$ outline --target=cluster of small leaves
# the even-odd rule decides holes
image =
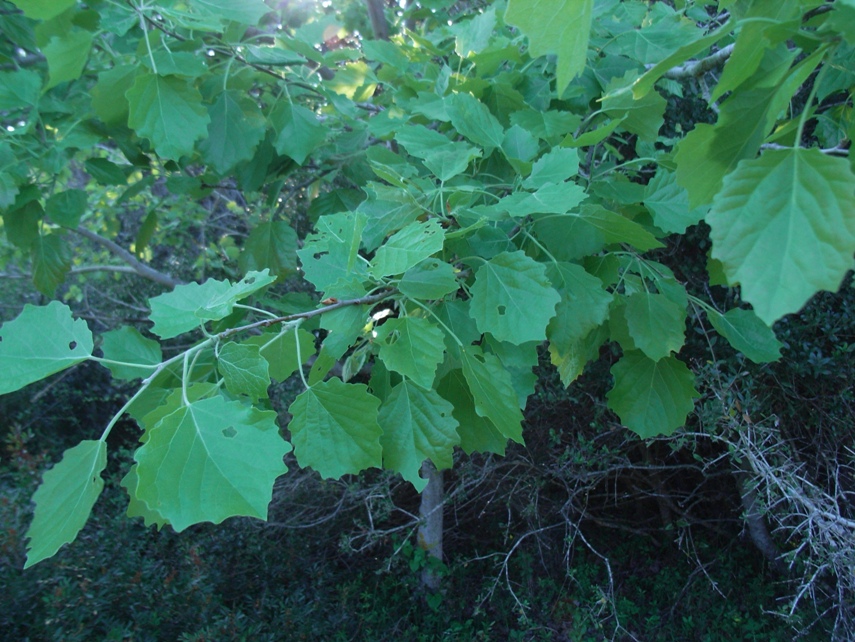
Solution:
[[[128,412],[144,430],[126,481],[132,516],[178,528],[237,515],[265,517],[274,479],[286,471],[281,457],[293,447],[297,462],[331,478],[378,466],[398,471],[420,491],[422,461],[448,468],[454,449],[503,453],[508,439],[522,443],[522,412],[537,380],[532,371],[542,346],[568,386],[609,340],[621,349],[607,403],[627,427],[643,437],[671,433],[683,424],[696,396],[692,371],[679,359],[689,307],[703,309],[715,330],[753,361],[775,360],[780,347],[769,326],[821,289],[835,290],[851,265],[855,242],[855,180],[846,151],[853,132],[852,105],[855,3],[809,0],[648,3],[631,0],[511,0],[453,20],[432,2],[413,3],[392,40],[332,38],[334,15],[320,15],[295,29],[261,0],[139,3],[14,2],[23,11],[0,14],[0,30],[15,46],[0,76],[0,108],[10,134],[0,145],[0,203],[8,242],[31,254],[36,287],[51,295],[72,265],[64,234],[85,223],[90,209],[85,189],[62,189],[56,175],[81,167],[98,184],[120,186],[129,199],[162,175],[186,195],[223,182],[274,203],[284,177],[300,168],[328,186],[311,204],[316,230],[300,240],[288,221],[271,215],[249,233],[239,258],[245,279],[184,285],[150,300],[152,333],[164,341],[180,336],[193,347],[165,359],[159,342],[127,327],[104,335],[97,357],[91,332],[61,303],[29,308],[0,330],[0,392],[10,392],[88,358],[102,362],[118,379],[143,379],[138,392],[97,439],[70,449],[37,491],[29,564],[37,563],[77,535],[101,489],[107,435],[118,417]],[[669,267],[648,254],[703,219],[712,229],[711,275],[735,287],[752,307],[721,311],[688,293]],[[660,136],[667,99],[710,84],[717,119],[677,139]],[[279,315],[267,290],[277,278],[298,272],[316,291],[318,304]],[[288,408],[290,443],[283,438],[267,398],[268,385],[297,374],[306,388]],[[353,380],[370,365],[370,379]]]

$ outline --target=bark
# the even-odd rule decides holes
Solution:
[[[375,40],[388,40],[389,36],[388,25],[384,12],[383,0],[365,0]]]
[[[746,524],[751,541],[775,570],[783,574],[787,572],[786,565],[781,558],[781,554],[769,531],[762,509],[755,484],[747,471],[743,470],[736,474]]]
[[[442,561],[443,537],[443,473],[435,468],[431,461],[427,460],[422,464],[421,475],[428,480],[428,484],[422,492],[419,512],[421,520],[418,531],[418,545],[430,556]],[[437,590],[440,585],[440,577],[427,566],[422,572],[421,580],[423,585],[431,590]]]

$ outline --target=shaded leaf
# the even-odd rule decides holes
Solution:
[[[102,364],[111,371],[113,378],[128,380],[140,378],[146,378],[154,372],[153,366],[159,365],[163,359],[160,344],[156,341],[147,338],[134,328],[127,325],[118,329],[107,332],[102,335],[101,349],[105,359],[126,364],[137,364],[150,367],[138,367],[109,363]]]
[[[218,370],[223,377],[227,391],[235,395],[246,395],[254,401],[263,398],[267,398],[267,389],[271,382],[266,359],[262,357],[258,346],[244,343],[228,342],[219,351],[217,364]]]
[[[455,429],[459,424],[453,416],[453,406],[431,389],[424,389],[405,380],[393,388],[379,412],[379,423],[383,431],[381,438],[384,467],[398,472],[421,493],[428,481],[418,475],[422,462],[429,458],[439,470],[453,466],[453,448],[461,441]]]
[[[722,315],[712,310],[707,310],[709,320],[718,333],[722,335],[731,345],[735,349],[756,363],[764,363],[776,361],[781,357],[780,349],[782,345],[777,339],[772,329],[761,321],[752,311],[736,308]]]
[[[489,419],[500,434],[519,443],[523,443],[522,434],[522,416],[509,374],[495,355],[484,353],[478,346],[467,346],[461,352],[463,374],[473,398],[475,410],[478,415]]]
[[[29,540],[25,569],[55,554],[61,546],[74,540],[87,521],[93,507],[104,486],[104,481],[101,475],[106,466],[106,442],[99,440],[85,440],[64,453],[62,460],[44,475],[42,483],[32,498],[36,506],[33,520],[27,532]]]
[[[432,388],[437,365],[443,360],[444,350],[444,339],[442,331],[435,325],[425,319],[416,317],[404,317],[395,319],[389,319],[374,331],[376,343],[380,345],[379,354],[387,368],[413,380],[416,384],[428,389]]]
[[[313,467],[323,478],[338,478],[345,474],[354,474],[368,467],[380,467],[382,463],[382,452],[380,441],[382,430],[377,422],[379,399],[369,394],[364,384],[345,384],[339,379],[333,378],[314,385],[299,395],[289,408],[292,418],[289,427],[296,457],[301,467]]]
[[[693,386],[694,376],[684,364],[674,357],[666,357],[657,361],[651,360],[639,351],[629,351],[610,369],[616,383],[607,395],[608,405],[620,418],[623,424],[642,438],[648,438],[660,435],[669,435],[684,424],[687,416],[694,406],[693,398],[700,396]]]

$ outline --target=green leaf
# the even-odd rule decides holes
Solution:
[[[150,57],[146,56],[141,58],[142,63],[160,76],[176,75],[191,78],[197,78],[205,74],[208,69],[203,59],[194,53],[188,52],[176,52],[160,49],[153,52]]]
[[[223,377],[227,391],[235,395],[246,395],[254,402],[268,396],[267,389],[271,382],[266,359],[262,357],[258,346],[242,343],[228,342],[219,351],[217,364],[218,370]]]
[[[566,353],[595,328],[603,323],[608,317],[610,304],[613,298],[612,294],[604,290],[602,281],[589,273],[579,265],[568,263],[558,263],[549,267],[547,275],[562,297],[556,308],[556,316],[551,320],[547,329],[547,335],[551,345],[560,353]]]
[[[468,93],[457,93],[449,97],[446,101],[446,108],[452,124],[459,133],[474,143],[484,148],[487,155],[493,148],[501,147],[504,140],[504,128],[483,103]]]
[[[522,444],[522,414],[519,407],[516,393],[511,383],[510,375],[495,355],[483,352],[478,346],[467,346],[461,352],[463,374],[473,397],[475,410],[477,414],[490,420],[501,435]]]
[[[288,471],[282,460],[291,447],[279,436],[275,412],[257,410],[235,401],[227,402],[220,395],[190,403],[167,415],[146,432],[145,442],[136,452],[138,483],[136,496],[151,510],[162,516],[179,532],[194,524],[206,521],[218,523],[231,516],[248,516],[266,519],[275,478]]]
[[[240,92],[229,90],[220,94],[213,106],[209,109],[210,121],[208,128],[208,135],[199,146],[205,161],[221,174],[225,174],[238,164],[251,159],[256,149],[265,136],[266,123],[263,115],[256,103],[248,99]]]
[[[769,325],[786,314],[798,311],[811,296],[820,290],[836,290],[852,264],[852,256],[855,249],[855,178],[846,159],[830,157],[815,149],[767,150],[760,158],[741,162],[735,171],[725,179],[723,189],[717,194],[707,220],[710,225],[713,244],[712,257],[721,261],[730,284],[740,283],[743,298],[752,304],[758,317]]]
[[[780,349],[782,345],[777,339],[772,329],[761,321],[752,311],[736,308],[722,315],[712,310],[707,310],[708,317],[715,330],[727,340],[734,349],[741,352],[748,358],[756,363],[764,363],[776,361],[781,357]]]
[[[582,206],[577,213],[570,214],[579,218],[580,222],[584,225],[602,234],[607,243],[627,243],[642,251],[665,247],[653,235],[637,223],[617,213],[606,209],[600,206]]]
[[[688,227],[696,224],[705,217],[706,208],[700,207],[694,209],[690,209],[688,195],[685,189],[678,184],[674,173],[660,168],[645,190],[644,204],[651,213],[656,226],[666,232],[683,234]]]
[[[302,166],[308,156],[324,142],[327,130],[318,120],[314,113],[304,107],[287,103],[279,107],[272,118],[278,131],[278,135],[274,142],[274,147],[278,153],[289,157]]]
[[[339,379],[333,378],[314,385],[299,395],[289,408],[292,419],[289,426],[296,457],[301,467],[312,467],[325,478],[338,478],[345,474],[354,474],[368,467],[382,467],[382,452],[380,441],[382,430],[377,422],[379,399],[369,394],[366,386],[362,384],[345,384]]]
[[[505,21],[509,24],[520,28],[529,39],[531,56],[535,57],[550,53],[557,54],[557,93],[561,95],[575,76],[581,74],[585,67],[592,16],[593,0],[510,0],[505,16]]]
[[[560,184],[578,173],[579,161],[578,151],[574,149],[556,147],[533,164],[530,176],[523,183],[523,188],[537,190],[550,183]]]
[[[388,239],[377,251],[371,263],[370,271],[377,278],[384,276],[400,274],[442,249],[444,241],[444,230],[437,219],[431,219],[424,222],[418,221],[408,225]]]
[[[493,354],[498,357],[500,361],[510,375],[512,385],[517,395],[518,404],[521,409],[525,409],[529,397],[534,393],[538,378],[533,368],[539,363],[538,348],[541,342],[530,342],[518,345],[507,342],[500,342],[490,335],[486,335],[482,345],[486,345]]]
[[[529,341],[540,341],[546,338],[546,326],[555,314],[555,307],[561,298],[547,279],[545,266],[535,261],[521,251],[501,253],[478,268],[471,291],[471,313],[480,332],[489,332],[499,340],[519,344]]]
[[[694,376],[684,364],[674,357],[666,357],[655,362],[639,351],[629,351],[610,369],[616,383],[607,395],[608,405],[620,418],[622,423],[642,438],[648,438],[660,435],[669,435],[684,424],[687,416],[694,406],[693,398],[700,396],[693,386]]]
[[[587,363],[599,358],[599,348],[608,338],[608,332],[605,325],[596,328],[583,337],[566,342],[562,344],[550,342],[549,346],[550,362],[555,366],[564,385],[568,386],[582,374]]]
[[[524,128],[514,125],[505,132],[504,138],[502,144],[502,149],[508,159],[526,162],[530,161],[537,153],[539,149],[539,144],[536,138]]]
[[[238,4],[231,0],[191,0],[191,5],[200,12],[217,18],[225,22],[232,21],[251,26],[257,25],[260,19],[271,10],[262,0],[242,0]]]
[[[326,290],[340,280],[348,281],[367,275],[367,271],[358,254],[363,230],[366,225],[366,216],[360,212],[348,212],[324,216],[319,220],[317,232],[306,237],[302,249],[297,251],[305,277],[309,281],[320,291]]]
[[[270,376],[280,382],[285,380],[293,374],[301,365],[306,363],[315,353],[315,336],[299,327],[295,331],[293,327],[281,332],[270,332],[243,340],[243,344],[257,346],[262,357],[268,362]],[[299,342],[299,361],[298,357],[297,342]]]
[[[76,5],[76,0],[12,0],[12,4],[18,7],[24,14],[28,18],[46,21],[51,19],[59,15],[68,9]]]
[[[104,486],[104,481],[101,475],[106,466],[106,442],[99,440],[85,440],[64,453],[62,461],[44,474],[42,483],[34,495],[33,500],[36,505],[34,518],[27,533],[29,540],[25,569],[55,554],[61,546],[74,540],[87,521],[92,509]]]
[[[636,292],[627,297],[625,313],[629,333],[636,347],[646,354],[651,360],[656,361],[680,350],[685,340],[685,309],[679,306],[663,294],[654,294],[647,292]]]
[[[413,317],[396,318],[390,319],[375,329],[375,342],[380,345],[379,354],[387,368],[413,380],[416,384],[428,389],[432,388],[437,365],[444,359],[444,337],[442,332],[437,326],[423,318]]]
[[[39,223],[44,214],[43,208],[37,200],[32,200],[19,207],[8,210],[4,210],[2,214],[4,227],[8,241],[21,249],[28,249],[39,239]]]
[[[196,315],[196,311],[204,306],[215,297],[223,295],[230,290],[230,282],[210,279],[201,284],[191,283],[177,286],[172,292],[165,293],[149,300],[151,311],[150,318],[154,324],[152,331],[164,339],[172,338],[186,332],[200,327],[205,321]]]
[[[547,183],[539,188],[535,193],[518,192],[504,198],[495,206],[506,211],[513,217],[520,218],[534,214],[565,214],[588,197],[584,188],[571,182],[563,182],[557,184]]]
[[[124,364],[137,364],[150,367],[139,367],[109,363],[102,364],[111,371],[113,378],[128,380],[148,377],[155,371],[151,366],[158,366],[163,360],[160,344],[143,336],[134,328],[127,325],[118,329],[110,331],[102,335],[101,348],[106,359]]]
[[[272,274],[281,277],[292,275],[297,269],[297,251],[298,241],[296,233],[290,224],[285,221],[274,220],[257,225],[250,233],[244,244],[239,260],[239,267],[245,272],[256,270],[269,269]]]
[[[157,153],[165,159],[178,160],[183,156],[192,154],[195,142],[206,135],[210,119],[207,111],[202,104],[202,96],[196,88],[188,84],[186,80],[174,76],[162,77],[151,74],[140,74],[125,95],[129,104],[128,126],[135,130],[137,134],[150,140]]]
[[[456,431],[459,422],[453,417],[453,406],[433,390],[426,390],[405,380],[393,388],[379,412],[379,423],[383,431],[381,438],[384,467],[398,472],[421,493],[428,481],[420,477],[419,472],[422,462],[429,458],[440,469],[450,468],[453,464],[453,448],[461,441]]]
[[[437,391],[441,397],[451,403],[453,416],[458,422],[457,432],[459,436],[461,449],[468,454],[476,452],[489,452],[504,455],[508,439],[500,433],[489,419],[481,416],[476,412],[474,400],[461,370],[455,368],[440,381]]]
[[[52,301],[46,306],[37,307],[27,304],[18,317],[0,326],[0,363],[4,364],[0,370],[0,395],[15,391],[27,385],[86,360],[92,355],[93,339],[85,321],[73,319],[70,308],[57,301]]]
[[[456,291],[459,287],[455,274],[454,269],[450,264],[435,258],[429,258],[419,263],[406,271],[398,285],[399,290],[407,297],[423,300],[431,300],[440,299],[446,295]]]
[[[49,71],[49,79],[45,89],[49,89],[63,82],[79,78],[86,64],[92,45],[93,37],[90,32],[80,29],[75,29],[65,34],[61,37],[55,37],[42,49],[47,60]]]
[[[0,72],[0,111],[15,110],[35,106],[38,102],[42,84],[41,76],[36,72],[25,70],[20,70],[12,72]]]
[[[122,479],[120,485],[125,488],[129,496],[129,502],[127,512],[127,517],[142,517],[146,527],[154,525],[159,530],[168,522],[163,516],[156,512],[149,509],[145,502],[139,500],[136,496],[139,481],[137,472],[138,464],[133,464],[126,475]]]
[[[127,181],[127,176],[126,169],[132,169],[121,167],[103,158],[90,158],[85,161],[84,168],[95,180],[103,185],[124,185]]]
[[[57,287],[64,282],[67,274],[71,267],[71,252],[61,234],[45,234],[38,236],[31,246],[31,253],[33,272],[33,282],[37,290],[46,296],[52,297]]]
[[[462,142],[451,142],[445,146],[428,154],[424,160],[424,165],[441,181],[447,181],[465,171],[473,160],[481,156],[481,151]]]
[[[235,304],[273,283],[276,279],[266,269],[260,272],[256,271],[248,272],[241,281],[235,283],[221,293],[216,293],[207,301],[195,311],[195,315],[200,318],[210,320],[216,320],[224,318],[232,313]]]
[[[47,201],[45,207],[45,214],[54,222],[65,227],[76,228],[79,223],[81,218],[86,211],[88,205],[86,191],[79,189],[69,189],[53,194]]]
[[[614,80],[607,88],[610,94],[602,99],[602,110],[614,119],[621,119],[621,127],[633,133],[637,134],[642,141],[655,141],[664,122],[664,116],[666,101],[658,92],[651,92],[639,99],[635,99],[631,92],[615,90],[631,85],[635,78],[635,71],[629,71],[623,78]]]

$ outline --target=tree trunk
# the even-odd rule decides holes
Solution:
[[[422,464],[421,473],[422,477],[428,479],[428,484],[422,492],[419,512],[421,520],[418,531],[418,545],[430,556],[442,561],[443,515],[443,473],[435,468],[431,461],[427,460]],[[431,590],[437,590],[440,585],[440,576],[427,566],[422,571],[421,580],[423,585]]]
[[[370,20],[374,34],[374,38],[378,40],[388,40],[389,36],[388,29],[388,25],[385,17],[383,0],[365,0]]]

